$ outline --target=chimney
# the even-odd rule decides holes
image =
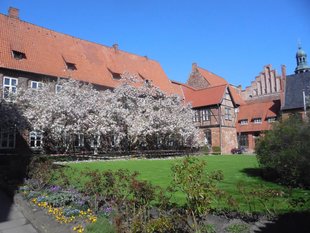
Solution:
[[[193,63],[192,64],[192,71],[196,71],[197,67],[198,67],[196,62],[195,62]]]
[[[286,77],[286,66],[284,65],[281,66],[282,79],[285,79]]]
[[[115,52],[119,51],[118,50],[119,45],[117,44],[113,44],[112,47],[113,47]]]
[[[8,14],[9,17],[19,19],[19,9],[13,7],[9,7]]]

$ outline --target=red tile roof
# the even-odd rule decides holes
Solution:
[[[234,86],[230,85],[229,84],[229,89],[234,102],[236,103],[234,104],[240,105],[244,105],[245,103],[245,102],[242,98],[240,93]]]
[[[271,124],[267,122],[267,118],[271,117],[275,117],[279,114],[280,108],[280,100],[272,100],[274,101],[248,103],[248,104],[240,106],[238,116],[238,123],[236,124],[237,132],[246,132],[259,131],[270,130],[272,125],[273,124]],[[261,118],[262,122],[261,124],[259,123],[254,124],[253,119],[256,118]],[[240,125],[240,120],[248,120],[248,124],[244,125]]]
[[[197,67],[197,69],[202,76],[207,80],[211,87],[212,86],[217,86],[227,84],[229,83],[223,78],[209,71],[199,67]]]
[[[135,74],[139,74],[145,78],[152,81],[153,84],[168,93],[174,93],[174,88],[159,63],[153,60],[106,46],[80,39],[25,22],[15,18],[0,14],[0,68],[6,68],[47,75],[58,77],[70,77],[79,80],[109,87],[115,87],[119,85],[119,81],[113,79],[110,70],[117,73],[129,72]],[[26,59],[17,60],[12,57],[12,49],[26,54]],[[67,69],[65,62],[75,63],[77,70],[71,71]]]
[[[184,84],[174,81],[171,80],[172,85],[174,89],[174,93],[179,94],[177,95],[181,96],[182,99],[185,99],[184,93],[182,88],[182,84],[183,86]]]
[[[196,89],[186,84],[180,83],[175,81],[171,81],[175,89],[175,92],[184,98],[186,102],[191,103],[193,107],[209,106],[210,105],[221,104],[225,89],[228,86],[234,103],[238,105],[242,105],[245,104],[245,103],[236,89],[236,88],[231,85],[224,85],[205,88],[206,89]]]
[[[197,107],[208,106],[219,104],[221,103],[226,89],[227,85],[216,86],[214,87],[210,87],[203,89],[196,90],[186,85],[182,85],[182,89],[185,97],[186,102],[191,103],[193,108]]]

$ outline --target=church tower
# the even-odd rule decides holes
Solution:
[[[295,70],[295,72],[296,74],[306,72],[310,72],[310,68],[307,63],[307,55],[305,51],[303,51],[301,45],[299,44],[297,53],[296,54],[297,66]]]

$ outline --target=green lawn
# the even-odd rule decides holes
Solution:
[[[222,170],[224,174],[224,180],[219,183],[219,187],[231,195],[238,201],[239,204],[238,211],[248,211],[252,212],[259,211],[267,211],[263,204],[266,204],[268,209],[273,210],[278,213],[292,211],[310,209],[309,202],[303,203],[299,207],[296,203],[294,206],[288,204],[288,200],[294,198],[299,198],[299,200],[308,199],[309,201],[310,190],[293,189],[290,196],[288,189],[282,186],[269,182],[264,181],[260,177],[247,174],[245,170],[254,171],[258,169],[258,163],[255,156],[237,155],[225,155],[221,156],[205,156],[199,157],[207,162],[207,171],[218,170]],[[171,181],[171,165],[179,161],[181,159],[167,160],[138,160],[113,161],[80,163],[73,163],[69,165],[70,168],[74,168],[74,170],[95,169],[102,170],[108,170],[127,169],[131,171],[138,171],[140,174],[140,179],[149,181],[155,185],[158,185],[162,187],[167,187]],[[238,184],[243,186],[247,193],[253,191],[271,189],[280,190],[284,192],[284,197],[270,198],[267,200],[261,197],[253,196],[249,194],[245,194],[239,193]],[[230,208],[232,207],[221,202],[215,204],[216,209],[225,208]],[[177,202],[181,203],[184,198],[182,195],[176,195],[175,198]],[[70,176],[75,176],[73,172]],[[84,180],[81,176],[81,182]],[[71,169],[68,169],[69,174]]]

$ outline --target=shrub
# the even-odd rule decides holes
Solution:
[[[284,121],[278,123],[274,125],[273,130],[269,131],[258,143],[256,147],[256,151],[260,165],[263,169],[263,173],[266,178],[273,179],[290,186],[303,186],[310,187],[310,181],[310,122],[303,122],[298,118],[294,116]]]
[[[50,193],[48,197],[47,196],[45,201],[46,201],[52,205],[54,207],[58,207],[67,205],[77,200],[77,196],[71,193],[72,192],[65,191],[67,192],[63,191],[62,192]]]
[[[212,149],[212,154],[218,155],[221,154],[221,148],[218,146],[213,146]]]
[[[206,165],[205,161],[192,157],[188,157],[183,159],[181,163],[176,164],[172,167],[173,177],[172,185],[176,190],[184,193],[186,197],[186,211],[189,215],[188,218],[191,218],[193,223],[192,226],[193,230],[200,232],[200,220],[207,215],[211,207],[212,200],[216,197],[219,191],[216,185],[218,181],[223,179],[223,173],[220,171],[215,171],[209,174],[207,174],[205,169]]]
[[[28,167],[28,176],[33,182],[33,189],[37,189],[40,190],[49,185],[52,179],[52,172],[53,166],[52,161],[48,160],[47,157],[41,156],[43,157],[34,157],[30,163]]]
[[[116,231],[111,223],[107,219],[103,217],[99,217],[97,221],[94,223],[87,225],[86,230],[85,232],[100,233],[115,233]]]
[[[210,147],[207,145],[206,145],[202,147],[201,151],[204,155],[208,155],[210,152]]]

